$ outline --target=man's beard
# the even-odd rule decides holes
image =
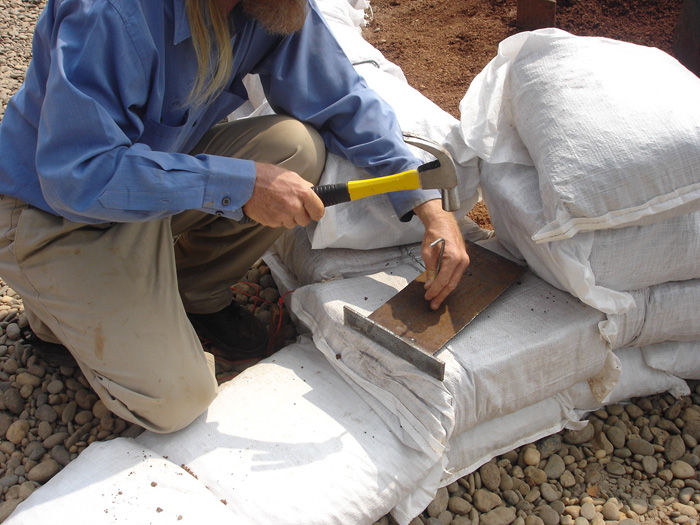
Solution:
[[[301,29],[305,20],[307,8],[307,0],[242,0],[242,6],[245,13],[259,22],[269,33],[287,35],[295,32]]]

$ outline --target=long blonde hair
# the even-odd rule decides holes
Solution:
[[[218,4],[216,0],[186,0],[186,6],[193,43],[198,63],[198,70],[188,101],[193,104],[205,104],[213,100],[224,90],[231,76],[233,54],[230,29],[226,13]],[[286,35],[299,30],[303,25],[306,15],[308,0],[240,0],[245,13],[258,21],[266,31],[273,34]]]
[[[189,102],[197,105],[209,102],[218,96],[225,88],[230,78],[232,66],[232,51],[231,36],[227,16],[217,4],[216,0],[186,0],[186,6],[194,48],[198,63],[198,69],[189,98]]]

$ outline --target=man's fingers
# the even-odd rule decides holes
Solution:
[[[308,196],[304,200],[304,207],[306,212],[310,218],[310,220],[319,221],[323,216],[325,212],[325,208],[320,198],[314,191],[309,188],[309,192]]]

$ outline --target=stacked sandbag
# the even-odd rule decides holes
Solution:
[[[695,309],[700,302],[700,106],[700,80],[674,59],[659,50],[603,38],[578,37],[553,29],[518,34],[501,43],[498,56],[476,78],[461,103],[462,131],[466,142],[480,158],[481,186],[498,238],[511,254],[523,260],[542,278],[608,315],[600,325],[600,333],[612,349],[642,346],[644,357],[662,367],[655,354],[663,355],[669,372],[688,378],[697,378],[700,343],[700,317]],[[683,371],[672,362],[684,363]]]

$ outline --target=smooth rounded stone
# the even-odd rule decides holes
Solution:
[[[472,521],[470,517],[466,516],[456,516],[452,521],[450,525],[472,525]],[[409,525],[413,525],[412,521]],[[419,525],[423,525],[421,521]]]
[[[77,411],[77,403],[74,401],[70,401],[64,408],[61,414],[61,420],[63,424],[67,424],[73,420]]]
[[[640,417],[644,415],[644,410],[634,403],[628,403],[624,408],[627,413],[632,420],[635,420]]]
[[[589,521],[593,519],[595,516],[596,511],[593,502],[587,501],[581,505],[580,515]]]
[[[52,425],[45,421],[40,421],[37,427],[37,434],[40,439],[43,440],[50,436],[53,431]]]
[[[522,498],[519,493],[513,490],[506,490],[502,492],[503,500],[509,505],[514,506],[518,504]]]
[[[564,513],[565,507],[564,503],[560,500],[555,500],[557,501],[554,501],[549,504],[555,511],[561,515]]]
[[[674,476],[679,479],[689,479],[695,477],[695,469],[689,464],[684,461],[678,460],[672,463],[670,469]]]
[[[580,430],[569,430],[564,433],[564,441],[569,444],[576,445],[580,445],[584,443],[588,442],[593,438],[595,433],[595,429],[593,425],[588,424]]]
[[[685,504],[679,502],[675,502],[670,506],[676,511],[685,516],[689,517],[694,518],[698,516],[698,512],[693,506]]]
[[[656,473],[658,469],[658,461],[652,456],[643,456],[641,463],[643,468],[646,473],[652,475]]]
[[[0,479],[0,488],[8,488],[14,485],[18,482],[19,478],[16,474],[10,473],[11,474],[7,474],[1,478]]]
[[[15,341],[21,337],[21,330],[18,324],[13,322],[7,325],[5,329],[5,333],[8,339]]]
[[[447,509],[449,497],[449,492],[445,487],[441,487],[437,492],[435,497],[428,506],[426,510],[429,516],[433,517],[437,517],[440,513]]]
[[[35,482],[30,481],[26,481],[20,485],[19,495],[19,499],[22,500],[26,499],[30,495],[36,490],[37,486]]]
[[[501,477],[499,485],[499,489],[502,491],[512,490],[514,488],[514,484],[513,480],[504,469],[500,471]]]
[[[544,525],[544,521],[539,516],[533,515],[528,515],[525,519],[525,525]]]
[[[22,501],[19,499],[15,499],[13,500],[8,500],[0,504],[0,523],[6,519],[13,512],[17,506]]]
[[[559,481],[563,488],[571,488],[576,484],[576,480],[573,473],[567,469],[562,475],[559,480]]]
[[[526,481],[532,486],[539,485],[547,481],[547,475],[543,470],[533,466],[529,466],[525,468],[524,473]]]
[[[448,510],[456,514],[462,515],[466,515],[472,510],[472,505],[465,499],[459,496],[451,496],[448,501]]]
[[[61,393],[64,389],[64,384],[61,380],[57,379],[53,379],[55,380],[50,381],[47,386],[47,392],[51,394],[56,394]]]
[[[648,456],[653,455],[655,451],[653,445],[649,442],[641,438],[637,437],[630,437],[627,441],[627,448],[634,454],[638,454],[642,456]]]
[[[629,508],[637,514],[640,515],[646,514],[648,510],[648,504],[644,500],[636,498],[628,499],[628,504]]]
[[[501,480],[501,474],[500,470],[495,462],[490,461],[479,468],[478,472],[483,486],[492,491],[494,491],[499,488]]]
[[[700,457],[699,457],[695,454],[684,454],[680,459],[695,468],[697,468],[700,463]]]
[[[698,441],[692,436],[685,432],[681,435],[688,449],[692,449],[698,445]]]
[[[104,404],[104,402],[99,398],[94,404],[92,408],[92,412],[95,418],[101,419],[106,416],[111,415],[111,413]]]
[[[620,514],[617,501],[608,500],[603,504],[601,512],[605,520],[614,520],[616,521],[620,519]]]
[[[19,372],[16,377],[16,382],[19,386],[23,386],[28,385],[32,387],[38,387],[41,383],[41,379],[38,377],[27,372]]]
[[[546,459],[553,454],[559,452],[562,446],[562,439],[559,434],[555,434],[544,438],[537,443],[537,447],[540,452],[541,459]]]
[[[539,487],[535,486],[526,494],[524,498],[526,502],[532,503],[539,499],[541,497],[541,493]]]
[[[50,450],[50,455],[58,464],[62,466],[66,466],[70,462],[71,458],[69,453],[64,446],[60,445],[56,445]]]
[[[615,461],[611,461],[606,465],[605,470],[610,474],[614,476],[622,476],[626,474],[626,469],[622,464]]]
[[[566,465],[564,461],[559,454],[552,454],[548,459],[543,470],[544,470],[548,479],[558,479],[563,474],[566,469]]]
[[[618,522],[618,525],[639,525],[639,522],[631,518],[626,518]]]
[[[668,439],[664,445],[665,449],[664,455],[668,460],[672,462],[681,458],[685,454],[686,450],[685,442],[681,435],[673,435]]]
[[[93,412],[90,410],[82,410],[75,415],[74,420],[77,425],[83,425],[93,420]]]
[[[678,498],[681,503],[688,504],[691,500],[695,492],[695,489],[691,487],[687,487],[682,489],[679,493],[679,494]]]
[[[453,519],[454,515],[449,510],[445,510],[438,515],[437,518],[443,525],[450,525]]]
[[[525,465],[532,466],[536,466],[540,463],[541,455],[538,449],[534,447],[526,447],[523,453],[523,461]]]
[[[34,389],[33,385],[25,384],[20,387],[20,388],[19,392],[21,397],[26,400],[27,399],[32,395]]]
[[[486,489],[482,488],[474,492],[472,504],[482,513],[488,512],[495,507],[502,503],[500,496]]]
[[[25,420],[15,420],[10,426],[7,430],[5,436],[7,440],[16,445],[20,444],[27,434],[28,430],[29,432],[30,425],[29,421]]]
[[[4,412],[0,412],[0,436],[4,436],[7,430],[13,421],[13,419],[7,414],[3,411]]]
[[[49,404],[44,404],[39,407],[36,411],[35,415],[37,419],[51,423],[55,422],[58,418],[57,412]]]
[[[540,487],[541,496],[548,502],[550,503],[560,498],[562,494],[552,484],[548,483],[543,483]]]
[[[580,516],[574,519],[574,525],[590,525],[589,520],[581,516]]]
[[[560,521],[560,514],[549,505],[543,505],[538,507],[536,511],[538,516],[541,518],[545,525],[558,525]]]
[[[619,449],[615,449],[613,454],[616,458],[617,457],[625,459],[630,457],[633,455],[629,448],[625,447]]]
[[[81,390],[76,391],[75,396],[75,401],[77,406],[85,410],[91,410],[93,405],[98,399],[96,395],[90,391],[84,388],[79,389]]]
[[[15,444],[9,441],[0,439],[0,452],[4,453],[5,454],[10,454],[14,452],[15,450]]]
[[[426,525],[445,525],[436,517],[430,517],[425,521]]]
[[[27,458],[34,461],[37,461],[45,454],[46,450],[40,441],[31,441],[25,448],[24,453]]]
[[[616,425],[610,425],[605,430],[605,434],[614,448],[621,448],[625,446],[626,434],[624,430]]]
[[[479,525],[508,525],[514,521],[516,517],[515,509],[511,507],[498,507],[480,516],[479,521]]]
[[[43,483],[47,481],[57,473],[60,469],[59,463],[52,459],[45,459],[29,471],[26,476],[28,480]]]
[[[9,387],[3,394],[2,401],[6,409],[13,413],[13,414],[18,415],[24,410],[25,404],[25,400],[21,396],[17,388]]]
[[[578,505],[566,505],[564,509],[564,513],[570,516],[575,519],[576,518],[580,516],[581,507]]]
[[[61,431],[62,432],[57,432],[51,435],[44,440],[41,444],[47,449],[51,449],[55,446],[64,442],[69,436],[67,432]]]

